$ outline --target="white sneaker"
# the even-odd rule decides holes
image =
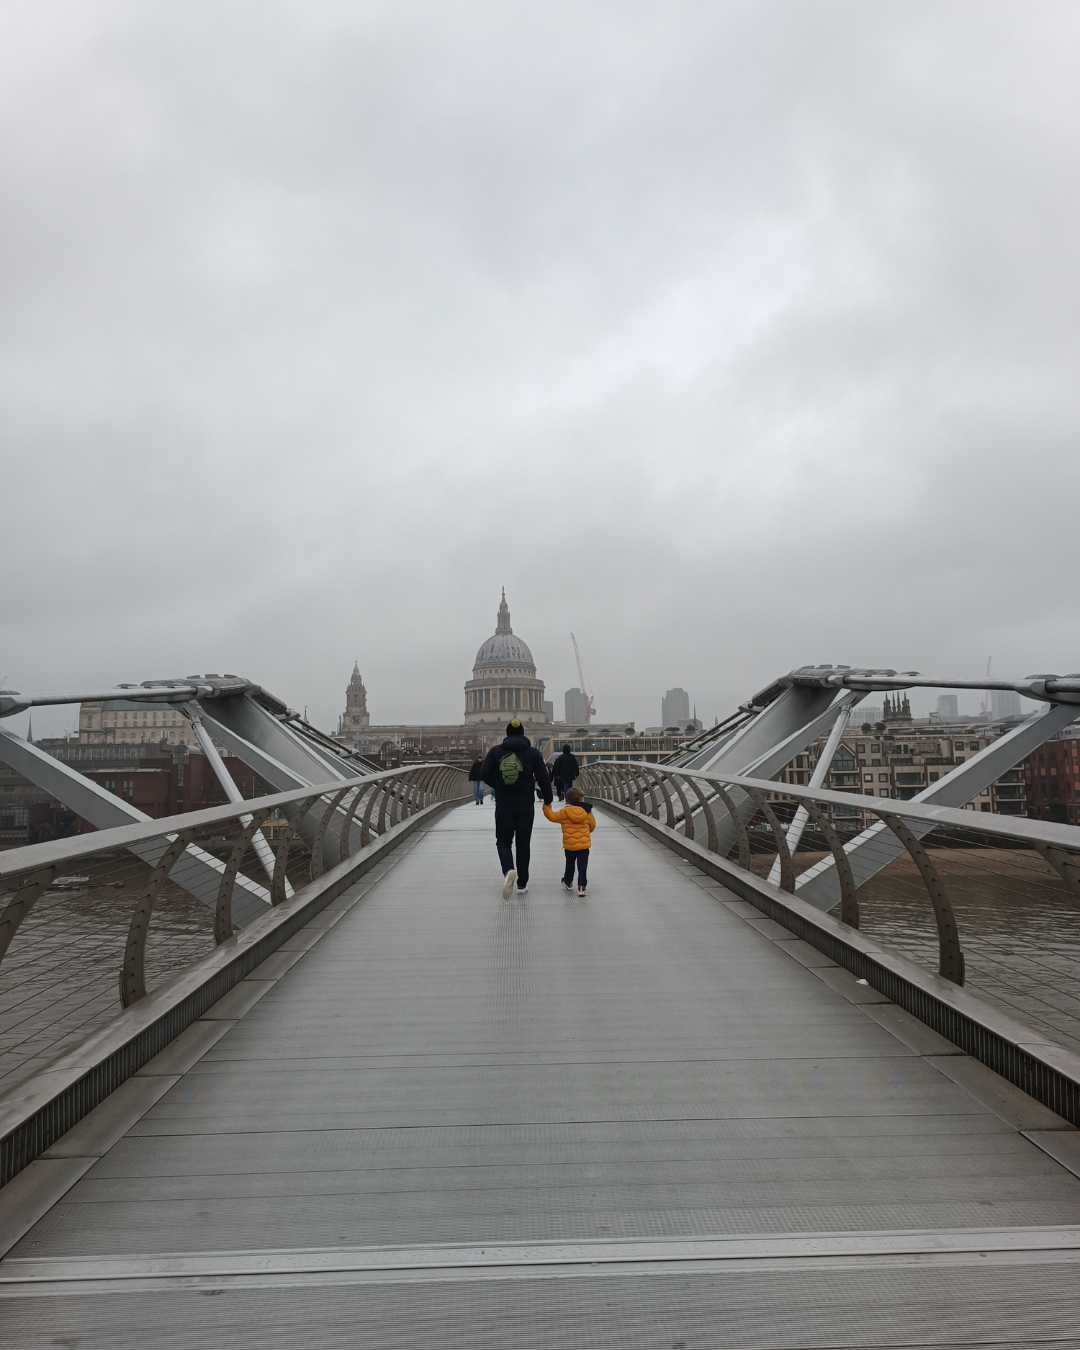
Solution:
[[[523,885],[519,885],[517,888],[517,894],[522,895],[526,894],[528,889],[528,885],[527,884]]]
[[[505,874],[502,889],[502,899],[509,900],[514,888],[516,881],[516,871],[512,869]]]
[[[587,888],[583,886],[579,886],[577,889],[577,894],[579,898],[584,898],[587,893]]]

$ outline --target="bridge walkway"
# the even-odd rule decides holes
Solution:
[[[1026,1345],[1079,1346],[1080,1179],[1053,1159],[1064,1124],[673,855],[605,815],[596,837],[592,893],[584,902],[561,891],[559,831],[538,817],[530,893],[500,901],[490,807],[467,805],[401,847],[376,884],[360,883],[118,1093],[59,1143],[52,1156],[86,1158],[86,1172],[0,1264],[0,1346],[154,1349],[158,1347],[575,1346]]]

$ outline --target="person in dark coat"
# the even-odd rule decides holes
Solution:
[[[483,805],[485,785],[482,778],[483,760],[478,757],[474,762],[469,771],[468,780],[474,784],[474,803],[478,806]]]
[[[509,899],[516,884],[518,894],[525,894],[528,886],[532,831],[534,820],[534,791],[549,806],[553,799],[550,779],[542,757],[526,736],[521,719],[514,718],[507,724],[504,742],[489,751],[482,766],[481,779],[493,789],[495,800],[496,846],[504,878],[502,892],[504,899]]]
[[[552,766],[551,775],[554,788],[561,801],[565,797],[566,793],[573,784],[580,772],[579,763],[571,751],[571,747],[568,743],[563,745],[561,754],[555,760]]]

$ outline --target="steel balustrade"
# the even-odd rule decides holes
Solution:
[[[147,948],[155,913],[166,899],[169,878],[176,879],[195,853],[201,869],[210,857],[214,887],[186,885],[186,890],[204,902],[213,917],[213,943],[219,947],[234,937],[233,899],[246,858],[253,858],[256,834],[276,818],[286,821],[276,845],[268,900],[271,908],[287,900],[290,860],[296,858],[298,845],[311,850],[298,885],[317,882],[330,864],[339,866],[425,808],[440,803],[466,799],[468,786],[462,770],[442,764],[425,764],[376,773],[344,783],[323,784],[136,825],[130,825],[0,853],[0,963],[4,959],[21,926],[62,870],[120,858],[128,874],[147,865],[144,846],[153,841],[165,846],[150,855],[156,859],[139,891],[127,930],[119,976],[120,1003],[127,1008],[147,994]],[[359,838],[354,827],[362,806]],[[207,850],[216,845],[220,858]]]
[[[703,823],[706,849],[726,858],[733,848],[738,867],[751,873],[755,843],[770,839],[780,866],[778,892],[798,894],[795,862],[777,808],[782,802],[802,806],[824,843],[836,873],[839,891],[838,917],[847,927],[860,927],[860,886],[856,882],[849,854],[852,841],[843,841],[832,814],[838,809],[870,818],[895,839],[922,883],[937,936],[939,974],[956,985],[965,983],[965,960],[957,921],[947,883],[925,841],[932,830],[992,849],[1024,850],[1045,863],[1047,874],[1061,879],[1072,891],[1080,891],[1080,829],[1017,817],[996,817],[957,808],[866,796],[733,774],[720,775],[684,767],[606,760],[586,765],[579,785],[592,796],[655,821],[657,825],[701,843],[699,826]],[[722,845],[734,833],[730,850]],[[766,834],[754,827],[760,819]],[[865,848],[866,830],[859,833]]]

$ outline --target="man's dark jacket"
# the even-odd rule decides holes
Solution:
[[[506,736],[501,744],[488,752],[479,777],[494,790],[496,798],[529,798],[537,787],[545,802],[549,804],[554,800],[548,772],[541,755],[524,735]],[[509,753],[516,753],[521,761],[524,770],[513,785],[503,783],[498,768],[500,760]]]
[[[573,753],[564,750],[552,764],[551,776],[554,781],[566,786],[571,785],[580,773],[580,766]]]

